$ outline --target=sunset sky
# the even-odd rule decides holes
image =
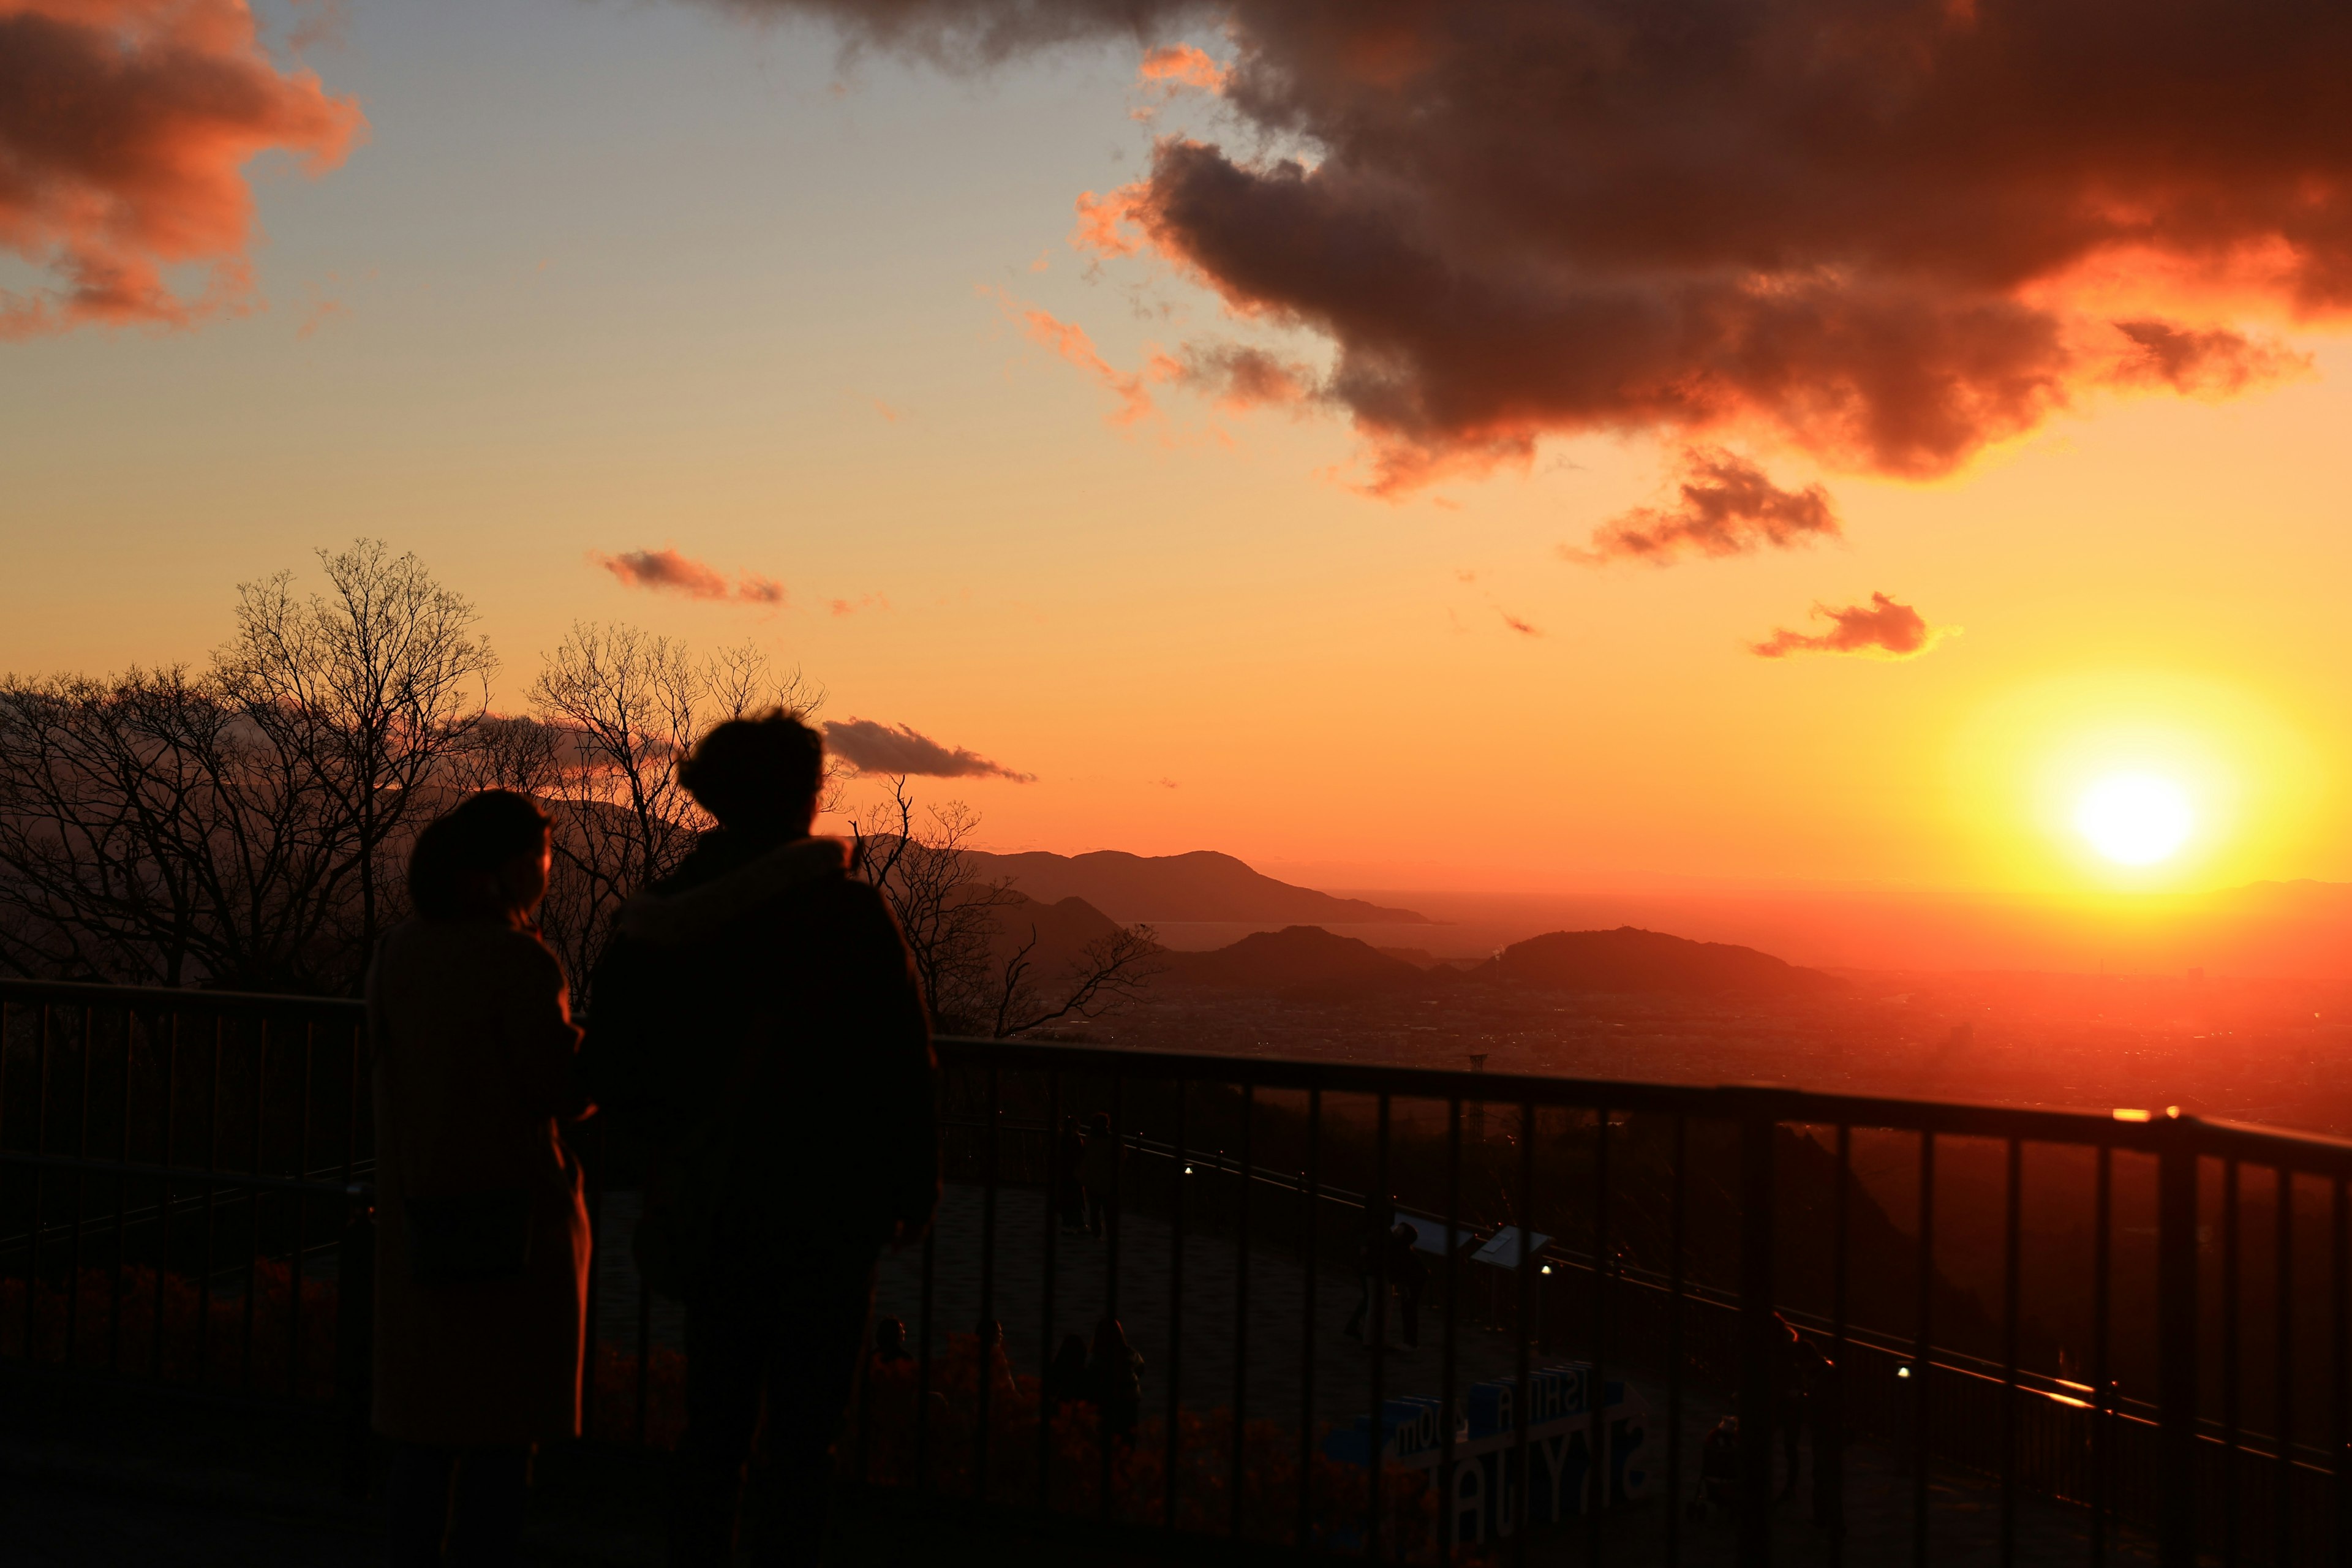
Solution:
[[[0,668],[29,672],[203,658],[226,635],[235,586],[362,534],[414,551],[479,605],[509,709],[573,620],[626,620],[708,647],[751,637],[827,688],[826,715],[905,727],[1027,776],[927,780],[981,810],[993,848],[1222,850],[1321,885],[1537,891],[1696,880],[1957,889],[2051,899],[2352,876],[2351,576],[2352,125],[2300,129],[2293,107],[2347,68],[2343,24],[2288,5],[2250,6],[2207,90],[2179,90],[2181,38],[2106,39],[2007,4],[1873,9],[1901,39],[1823,27],[1790,87],[1786,39],[1760,36],[1742,59],[1667,60],[1613,6],[1586,5],[1591,73],[1546,88],[1509,76],[1517,5],[1475,37],[1413,7],[1164,7],[1142,38],[1067,5],[884,5],[905,30],[845,47],[824,6],[494,0],[264,5],[253,45],[231,0],[0,0],[0,35],[92,124],[120,110],[121,163],[59,153],[0,74]],[[2168,780],[2193,814],[2179,852],[2139,870],[2098,857],[2073,820],[2085,789],[2118,772]],[[2057,67],[2113,42],[2144,89],[2099,91]],[[1892,118],[1883,138],[1805,132],[1851,92]],[[1530,119],[1517,95],[1541,89],[1579,108]],[[1871,9],[1787,0],[1781,21]]]

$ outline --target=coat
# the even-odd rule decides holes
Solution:
[[[578,1165],[559,1140],[558,1121],[575,1107],[571,1068],[581,1034],[572,1022],[561,964],[533,934],[489,920],[409,921],[385,934],[366,981],[376,1130],[377,1259],[375,1288],[373,1424],[395,1440],[445,1446],[517,1446],[577,1435],[591,1241]],[[481,1276],[433,1280],[431,1258],[447,1256],[450,1215],[511,1214],[521,1225],[494,1224],[496,1261]],[[509,1266],[509,1237],[528,1237]]]
[[[871,885],[847,875],[845,847],[831,838],[752,840],[722,828],[708,833],[676,874],[630,900],[593,982],[593,1023],[583,1058],[595,1096],[646,1161],[649,1199],[636,1249],[659,1290],[685,1297],[708,1268],[778,1247],[860,1249],[927,1227],[939,1187],[935,1070],[925,1013],[904,941],[887,907]]]

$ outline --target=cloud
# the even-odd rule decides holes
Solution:
[[[1315,375],[1309,367],[1282,359],[1264,350],[1248,346],[1221,344],[1186,347],[1178,381],[1185,386],[1210,394],[1220,410],[1238,414],[1262,407],[1302,408],[1318,394]]]
[[[1122,405],[1105,417],[1113,426],[1129,426],[1157,412],[1146,382],[1175,380],[1182,372],[1177,361],[1163,354],[1152,353],[1140,372],[1118,372],[1100,356],[1085,330],[1077,324],[1061,321],[1042,309],[1027,308],[1018,315],[1028,338],[1090,374],[1119,397]]]
[[[1150,48],[1143,56],[1139,68],[1139,84],[1154,85],[1167,91],[1188,88],[1215,93],[1223,90],[1227,78],[1226,69],[1204,51],[1194,46],[1179,44]]]
[[[260,44],[245,0],[0,0],[0,247],[47,273],[52,285],[26,292],[0,289],[0,338],[22,338],[89,325],[185,328],[210,315],[250,308],[253,197],[243,170],[262,153],[286,152],[312,175],[335,167],[365,132],[356,101],[329,96],[313,72],[278,70]],[[165,277],[166,268],[203,268],[202,280],[184,291]]]
[[[2113,326],[2131,346],[2109,374],[2117,384],[2162,385],[2186,395],[2222,397],[2231,396],[2256,384],[2274,382],[2312,373],[2312,358],[2227,329],[2195,331],[2154,319],[2114,321]]]
[[[1591,432],[1790,444],[1831,468],[1917,478],[1943,475],[2102,389],[2180,390],[2174,342],[2138,355],[2141,371],[2115,379],[2116,315],[2189,333],[2239,332],[2249,321],[2340,317],[2352,308],[2352,139],[2342,134],[2341,85],[2352,71],[2352,25],[2326,0],[2191,0],[2124,14],[2096,0],[1486,0],[1475,5],[1231,0],[1209,8],[1231,45],[1220,110],[1235,121],[1230,146],[1180,135],[1160,140],[1143,179],[1089,201],[1079,230],[1100,256],[1146,247],[1248,319],[1318,334],[1333,351],[1328,390],[1365,441],[1373,488],[1391,494],[1452,474],[1527,463],[1542,439]],[[728,0],[833,16],[854,40],[969,67],[1082,39],[1174,38],[1205,10],[1176,0]],[[2219,396],[2265,379],[2255,359],[2203,353],[2190,384]]]
[[[947,747],[908,728],[854,718],[845,721],[828,721],[824,726],[827,744],[834,752],[861,773],[895,776],[906,774],[943,777],[996,777],[1017,783],[1034,783],[1036,775],[1016,772],[961,747]]]
[[[1514,632],[1529,637],[1539,637],[1545,635],[1541,629],[1508,613],[1497,610],[1498,614],[1507,626]]]
[[[786,586],[772,579],[746,571],[732,583],[719,571],[669,546],[657,551],[639,550],[610,555],[591,552],[589,561],[610,574],[625,587],[677,593],[699,600],[737,602],[782,608],[789,602]]]
[[[1873,593],[1871,605],[1837,608],[1817,603],[1811,614],[1831,623],[1830,629],[1819,634],[1807,634],[1778,627],[1767,640],[1752,645],[1749,651],[1761,658],[1779,658],[1807,652],[1853,654],[1880,658],[1905,659],[1927,653],[1944,638],[1959,634],[1959,627],[1930,627],[1913,607],[1895,601],[1883,593]]]
[[[1583,548],[1562,547],[1562,555],[1580,563],[1597,564],[1615,560],[1640,559],[1662,565],[1693,554],[1716,557],[1750,552],[1762,547],[1789,548],[1841,533],[1829,495],[1818,483],[1795,491],[1779,487],[1754,463],[1721,448],[1699,447],[1682,453],[1684,473],[1672,505],[1633,509],[1601,526]]]

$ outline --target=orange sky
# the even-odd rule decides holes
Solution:
[[[1314,376],[1331,370],[1330,333],[1235,310],[1172,237],[1106,258],[1069,245],[1078,195],[1132,186],[1158,135],[1231,131],[1227,111],[1172,67],[1138,86],[1136,46],[1107,43],[961,78],[872,56],[847,74],[817,28],[751,29],[699,8],[582,9],[554,4],[354,16],[348,39],[291,54],[281,19],[264,12],[269,67],[347,118],[272,131],[282,152],[243,164],[257,200],[249,290],[200,321],[41,331],[0,344],[0,470],[11,569],[0,581],[0,666],[27,671],[200,658],[224,635],[234,585],[362,532],[415,551],[480,605],[510,705],[573,618],[627,619],[709,646],[751,637],[829,688],[828,715],[906,725],[1036,777],[927,784],[977,806],[996,847],[1219,849],[1327,885],[1551,889],[1701,881],[1965,889],[2059,900],[2304,876],[2349,880],[2346,471],[2336,454],[2352,413],[2352,359],[2340,334],[2255,293],[2198,307],[2284,358],[2233,395],[2181,396],[2069,373],[2071,405],[1960,452],[1948,470],[1900,475],[1760,414],[1706,429],[1790,497],[1823,484],[1843,534],[1663,565],[1563,558],[1638,509],[1671,510],[1688,429],[1551,415],[1526,462],[1458,463],[1378,498],[1382,434],[1343,401],[1235,410],[1251,387],[1202,371],[1199,344],[1246,342]],[[2177,777],[2200,814],[2189,845],[2158,872],[2124,875],[2088,858],[2065,817],[2084,783],[2119,766]],[[1904,661],[1826,652],[1759,658],[1751,645],[1877,593],[1955,632]],[[592,558],[666,547],[785,599],[699,598],[626,585]],[[0,283],[28,300],[61,286],[46,246],[18,247]],[[219,258],[198,245],[161,274],[201,301]]]

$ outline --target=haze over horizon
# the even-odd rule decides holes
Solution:
[[[708,649],[749,639],[825,688],[837,742],[978,811],[990,849],[1222,851],[1305,885],[1667,907],[1793,910],[1790,942],[1836,947],[1819,907],[1853,900],[2066,911],[2064,952],[2095,952],[2163,898],[2302,879],[2352,882],[2347,626],[2334,589],[2352,565],[2338,434],[2352,412],[2336,214],[2352,173],[2335,140],[2259,116],[2168,170],[2135,152],[2221,118],[2227,94],[2189,90],[2195,17],[2131,40],[2143,85],[2076,110],[2033,85],[2088,43],[2004,6],[1897,8],[1929,61],[1891,117],[1885,170],[1806,137],[1768,69],[1809,5],[1766,7],[1697,145],[1675,153],[1648,110],[1528,122],[1549,174],[1495,141],[1465,83],[1516,103],[1511,37],[1568,47],[1540,8],[1499,7],[1492,34],[1422,22],[1382,42],[1307,7],[689,5],[291,6],[219,0],[101,7],[0,0],[0,37],[43,44],[92,122],[132,128],[118,165],[58,161],[0,113],[25,195],[0,193],[0,415],[13,569],[0,584],[0,670],[100,670],[203,658],[226,637],[235,589],[361,534],[414,552],[479,607],[509,711],[574,620],[627,621]],[[2076,821],[2084,791],[2143,774],[2179,793],[2187,826],[2106,854]],[[2341,60],[2323,23],[2287,5],[2243,25],[2244,68],[2299,102],[2294,59]],[[1896,189],[1936,136],[1969,233],[1890,199],[1875,229],[1821,193]],[[1672,115],[1696,69],[1661,47],[1618,84]],[[1721,331],[1691,363],[1591,311]],[[1842,103],[1888,76],[1877,39],[1811,79]],[[1646,179],[1719,216],[1717,234],[1689,233],[1629,199]],[[235,72],[248,110],[190,109],[174,70]],[[1732,202],[1759,138],[1786,154],[1759,207]],[[1425,276],[1511,304],[1496,318],[1447,318]],[[1410,155],[1381,117],[1450,106]],[[72,73],[115,48],[150,63],[145,78]],[[1969,95],[2004,101],[2023,150],[1990,132]],[[1349,268],[1300,271],[1295,252],[1329,245]]]

